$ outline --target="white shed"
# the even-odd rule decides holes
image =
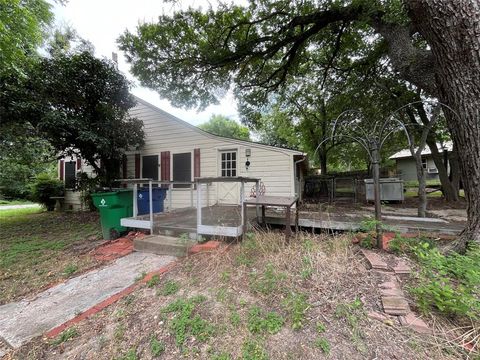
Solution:
[[[260,178],[265,187],[266,195],[291,196],[297,194],[302,174],[300,163],[295,163],[303,158],[303,153],[299,151],[271,146],[258,143],[227,138],[208,133],[170,114],[137,97],[137,106],[131,110],[131,116],[144,121],[145,144],[141,150],[126,152],[126,165],[122,166],[122,178],[149,178],[166,181],[192,181],[197,177],[235,177],[239,176]],[[238,183],[213,183],[208,190],[208,204],[240,204]],[[191,194],[188,186],[174,185],[171,201],[168,202],[167,210],[190,207]],[[68,189],[65,200],[66,208],[78,208],[78,201],[73,200],[79,196],[72,195],[72,191]],[[66,173],[59,173],[60,178],[66,179]],[[60,165],[58,170],[65,172],[65,166]],[[78,168],[87,171],[83,165],[79,164]],[[249,167],[245,165],[249,160]],[[247,189],[247,196],[251,192]]]

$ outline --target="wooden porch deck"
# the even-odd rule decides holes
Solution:
[[[307,211],[299,211],[299,227],[305,230],[340,231],[354,231],[359,229],[363,221],[369,218],[363,214]],[[192,240],[197,238],[197,213],[195,208],[186,208],[164,213],[154,214],[154,226],[153,233],[162,235],[177,236],[187,233]],[[454,235],[458,234],[462,231],[464,224],[456,222],[447,222],[429,218],[425,220],[409,217],[393,217],[385,216],[384,223],[392,229],[403,233],[410,232],[440,233]],[[235,227],[241,225],[241,206],[236,206],[216,205],[202,208],[202,224],[216,226],[228,226]],[[274,210],[266,210],[265,224],[278,227],[285,225],[285,216],[284,211]],[[250,207],[247,212],[248,223],[256,224],[256,207]],[[140,220],[148,220],[150,215],[143,215],[134,218]],[[294,227],[294,217],[292,217],[291,226]]]

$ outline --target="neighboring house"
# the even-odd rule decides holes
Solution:
[[[131,151],[126,153],[126,161],[122,169],[122,178],[149,178],[168,181],[192,181],[197,177],[229,177],[244,176],[260,178],[265,186],[267,195],[288,196],[295,195],[298,184],[294,176],[301,180],[305,167],[295,161],[301,160],[305,154],[299,151],[275,147],[252,142],[227,138],[208,133],[168,113],[137,97],[137,106],[131,110],[130,115],[144,121],[145,144],[140,151]],[[239,204],[239,191],[238,183],[212,183],[208,188],[208,204]],[[72,182],[77,171],[92,172],[91,168],[80,159],[68,158],[59,162],[59,178],[65,181],[67,189]],[[172,209],[187,207],[191,205],[191,195],[188,185],[176,185],[172,191]],[[67,209],[77,209],[81,206],[78,192],[66,190],[65,203]],[[250,164],[246,169],[247,153]],[[250,195],[250,186],[246,191],[246,196]]]
[[[396,172],[398,177],[405,181],[417,180],[416,163],[409,149],[405,149],[396,153],[388,158],[396,161]],[[432,157],[430,149],[427,144],[422,152],[422,165],[426,172],[426,181],[439,180],[438,171]],[[445,149],[450,154],[452,150],[452,142],[446,142],[443,149],[441,144],[437,143],[438,150],[443,156]],[[447,171],[450,172],[450,166],[447,159]]]

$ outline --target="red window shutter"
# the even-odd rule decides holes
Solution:
[[[196,148],[198,149],[194,149],[194,178],[200,177],[200,149]]]
[[[60,160],[59,163],[59,178],[62,182],[64,179],[64,160]]]
[[[164,151],[166,152],[161,152],[161,181],[170,181],[170,152],[168,151]]]
[[[140,159],[140,154],[135,154],[135,178],[140,178],[140,163],[141,157]]]
[[[76,165],[77,171],[81,169],[81,158],[77,158]]]

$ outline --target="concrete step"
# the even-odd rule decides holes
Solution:
[[[179,227],[171,226],[165,226],[161,225],[163,226],[158,226],[154,227],[153,232],[154,234],[165,235],[171,237],[182,237],[187,235],[191,240],[196,240],[197,236],[196,228]]]
[[[143,252],[147,252],[156,254],[161,255],[182,256],[186,255],[189,247],[195,245],[196,241],[182,239],[182,238],[160,235],[152,235],[143,238],[134,240],[134,250]]]

